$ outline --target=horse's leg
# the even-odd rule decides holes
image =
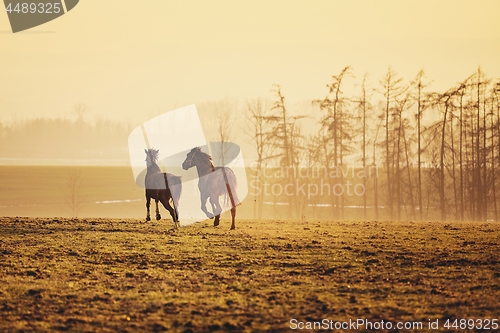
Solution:
[[[179,214],[176,202],[172,198],[172,205],[175,213],[176,219],[174,222],[174,226],[177,228],[181,227],[180,226],[179,218]]]
[[[156,220],[161,220],[161,214],[160,216],[159,206],[158,204],[159,200],[157,199],[155,199],[156,207]]]
[[[174,216],[172,216],[173,218],[174,224],[174,228],[178,228],[180,227],[179,218],[179,214],[177,206],[173,198],[171,198],[171,201],[172,205],[171,205],[173,212]],[[170,204],[170,198],[167,202]]]
[[[218,199],[219,198],[215,196],[211,196],[210,199],[210,201],[214,215],[215,215],[214,226],[218,226],[219,224],[220,218],[220,214],[222,210],[222,209],[220,206]]]
[[[165,200],[161,200],[161,202],[165,208],[166,209],[168,210],[173,220],[174,224],[175,225],[178,219],[177,220],[177,216],[175,210],[171,207],[169,203],[169,199]]]
[[[151,220],[150,215],[150,204],[151,198],[147,193],[146,195],[146,206],[147,210],[146,221],[150,221]]]
[[[203,192],[205,191],[200,191],[201,205],[201,209],[206,215],[210,219],[214,217],[214,214],[211,213],[207,211],[206,206],[206,204],[208,197],[206,193]]]
[[[232,207],[231,210],[232,222],[230,230],[234,230],[235,228],[235,221],[236,211],[236,207]]]

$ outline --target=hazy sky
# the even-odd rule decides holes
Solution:
[[[279,84],[290,102],[324,97],[330,77],[349,64],[353,67],[356,78],[353,82],[360,82],[365,72],[369,73],[372,87],[376,85],[389,66],[406,79],[412,79],[420,69],[425,69],[434,89],[442,90],[466,78],[481,66],[489,77],[500,78],[500,1],[495,1],[296,1],[254,1],[81,0],[77,7],[62,17],[24,32],[12,34],[6,13],[0,11],[0,121],[39,116],[69,116],[74,105],[81,102],[92,107],[92,116],[135,120],[146,120],[153,114],[189,104],[225,98],[243,99],[268,95],[273,83]]]

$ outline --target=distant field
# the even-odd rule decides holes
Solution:
[[[152,223],[118,219],[0,218],[0,331],[19,332],[69,331],[74,332],[159,332],[169,330],[184,332],[232,331],[245,332],[263,331],[288,332],[292,323],[327,320],[342,321],[365,319],[372,322],[400,322],[423,323],[426,332],[429,320],[438,320],[441,330],[448,319],[490,319],[499,317],[500,277],[500,225],[491,223],[394,222],[337,222],[260,220],[238,220],[236,231],[229,231],[229,222],[225,219],[217,229],[206,222],[171,231],[172,223],[166,220]],[[422,332],[416,329],[400,330],[400,332]],[[381,329],[376,332],[398,331]],[[460,332],[481,330],[465,329]]]
[[[74,175],[79,173],[81,182],[79,189],[81,196],[81,207],[78,212],[78,216],[109,217],[125,216],[132,217],[145,216],[144,199],[144,190],[135,184],[132,173],[129,167],[62,167],[40,166],[0,166],[0,216],[62,216],[71,217],[71,210],[66,201],[70,194],[69,181]],[[127,203],[123,200],[136,200]],[[115,203],[104,203],[111,201]]]

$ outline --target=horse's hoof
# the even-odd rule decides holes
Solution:
[[[219,221],[214,221],[214,226],[218,226],[219,225]]]
[[[230,230],[235,230],[235,227],[231,227]]]
[[[156,214],[156,220],[161,220],[161,215],[160,214]]]
[[[146,222],[150,221],[151,219],[148,215],[146,218]]]

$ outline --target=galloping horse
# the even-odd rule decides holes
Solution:
[[[195,147],[188,153],[186,158],[182,165],[183,169],[187,170],[195,165],[199,178],[198,186],[200,191],[201,201],[201,209],[209,218],[213,218],[215,214],[214,226],[218,226],[222,209],[219,203],[219,196],[225,195],[226,204],[228,199],[231,201],[231,211],[232,221],[231,230],[235,230],[235,224],[236,206],[240,204],[236,191],[237,181],[235,174],[229,167],[214,167],[211,156],[201,151],[201,147]],[[209,197],[213,214],[209,213],[206,208],[206,202]]]
[[[173,219],[174,224],[174,228],[180,227],[178,209],[177,209],[182,189],[182,178],[169,173],[162,173],[156,162],[158,158],[159,150],[151,149],[145,149],[147,166],[147,171],[145,179],[145,189],[147,214],[146,221],[150,221],[150,204],[151,198],[155,199],[156,207],[156,220],[160,220],[161,216],[159,212],[158,203],[159,200],[169,212]],[[169,202],[171,198],[174,206],[172,209]]]

